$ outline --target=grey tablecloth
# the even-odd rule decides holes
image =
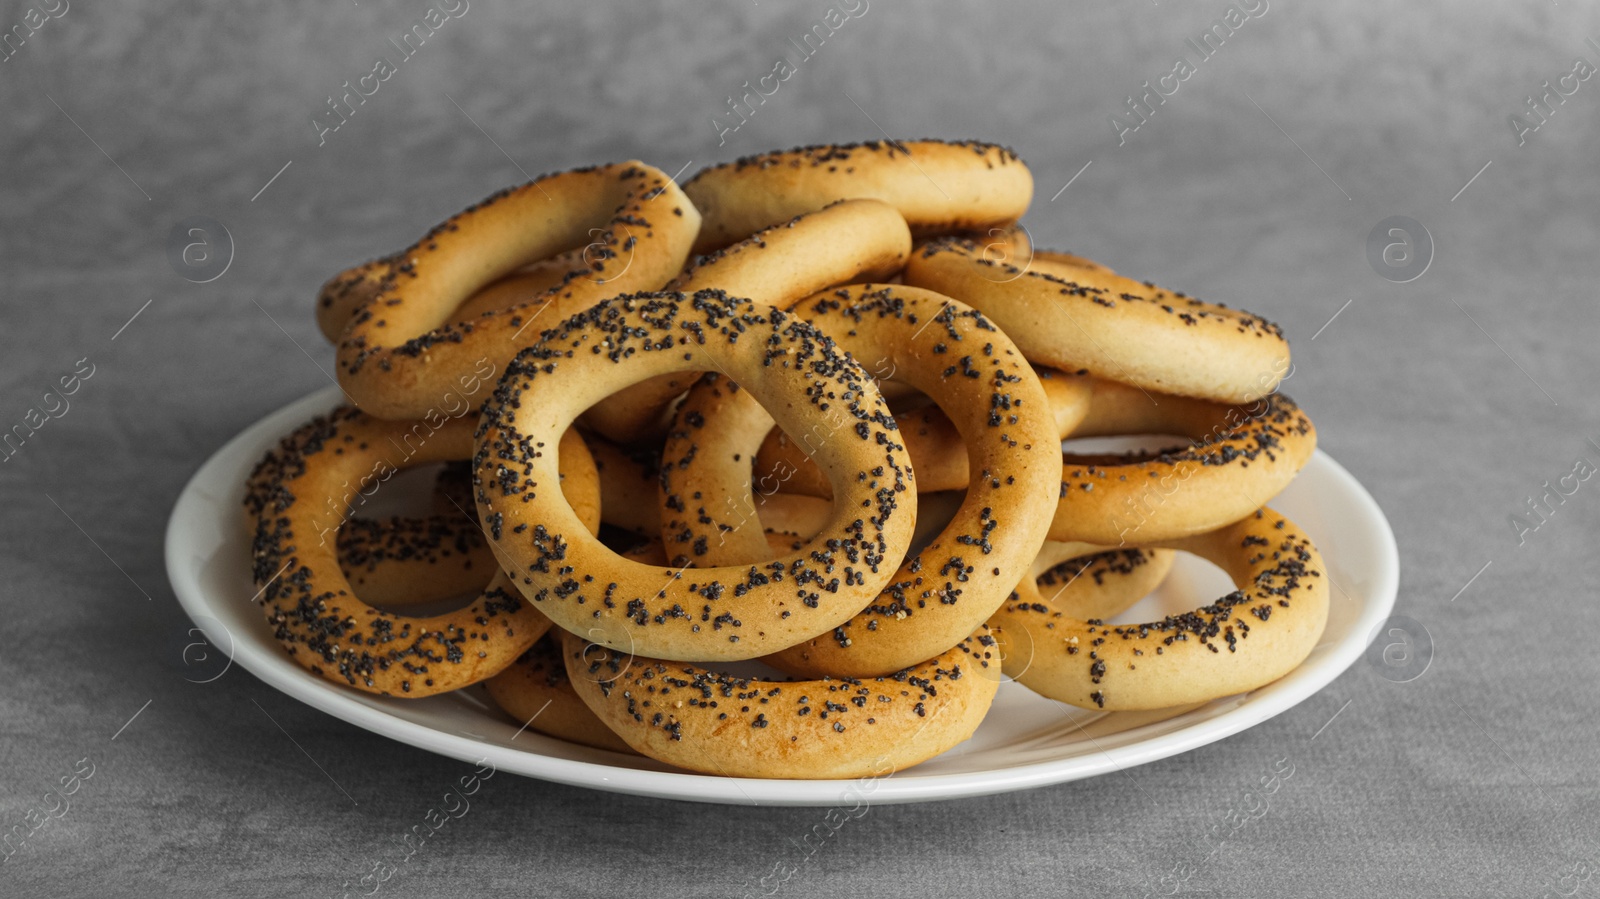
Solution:
[[[0,895],[341,895],[425,815],[437,787],[467,767],[369,734],[291,700],[238,671],[198,686],[184,660],[188,624],[165,581],[161,530],[180,485],[212,450],[261,415],[328,382],[332,354],[311,322],[312,291],[337,267],[398,246],[464,203],[533,173],[634,155],[672,172],[771,147],[883,136],[976,136],[1013,144],[1033,165],[1039,194],[1028,220],[1040,241],[1282,321],[1295,342],[1294,394],[1317,419],[1322,444],[1370,488],[1394,523],[1403,558],[1400,609],[1432,638],[1434,659],[1423,677],[1399,684],[1364,663],[1286,715],[1200,751],[1090,781],[977,800],[878,808],[840,830],[786,880],[777,895],[1125,894],[1294,895],[1515,895],[1600,890],[1585,865],[1600,864],[1593,594],[1600,482],[1582,479],[1536,530],[1526,503],[1586,459],[1600,464],[1594,284],[1600,276],[1600,84],[1574,62],[1599,63],[1600,16],[1591,2],[1409,5],[1171,3],[964,5],[688,3],[658,10],[601,2],[558,10],[476,0],[436,4],[433,34],[404,60],[395,45],[431,7],[415,2],[337,0],[305,8],[65,1],[0,7],[8,42],[0,69],[1,426],[37,430],[1,464],[0,830],[18,841],[0,866]],[[794,864],[820,811],[677,805],[503,776],[385,884],[381,895],[761,894],[776,863]],[[1401,284],[1404,246],[1369,260],[1368,233],[1388,216],[1409,216],[1431,234],[1434,258],[1422,277]],[[201,284],[203,246],[170,263],[171,229],[193,215],[223,223],[235,246],[225,274]],[[835,33],[741,123],[727,106],[830,17]],[[1265,816],[1235,828],[1242,795],[1278,758],[1296,765]],[[387,55],[396,68],[336,131],[327,104]],[[1148,83],[1173,93],[1140,115],[1126,103]]]

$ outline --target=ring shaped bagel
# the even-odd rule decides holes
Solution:
[[[726,246],[762,230],[843,199],[870,198],[881,200],[898,210],[916,236],[1006,226],[1021,218],[1032,200],[1033,180],[1029,169],[1015,153],[996,144],[918,140],[816,146],[756,155],[701,170],[683,188],[704,217],[695,252],[705,252]]]
[[[700,223],[695,208],[667,176],[642,163],[632,162],[554,174],[495,195],[443,222],[397,258],[381,289],[352,315],[337,350],[340,385],[364,411],[383,418],[421,418],[450,390],[453,379],[487,360],[498,369],[538,335],[528,330],[542,313],[550,325],[602,299],[628,291],[656,289],[678,274]],[[493,282],[529,263],[586,245],[591,266],[524,305],[450,325],[447,321],[462,302]]]
[[[540,639],[510,666],[485,682],[486,690],[497,705],[520,724],[542,734],[582,745],[633,755],[637,754],[595,715],[577,694],[571,683],[562,657],[561,637],[553,630]]]
[[[890,206],[871,199],[842,201],[764,230],[726,248],[699,259],[665,288],[685,293],[708,289],[782,308],[823,289],[855,281],[885,278],[900,272],[910,254],[911,238],[904,219]],[[585,414],[584,422],[607,437],[626,442],[649,436],[653,425],[660,423],[671,400],[684,392],[696,378],[696,373],[677,373],[634,385],[606,398]]]
[[[339,566],[335,539],[353,498],[378,489],[394,472],[413,465],[468,457],[472,450],[472,421],[453,419],[413,445],[414,423],[376,419],[344,406],[297,429],[257,465],[247,489],[246,508],[255,516],[254,574],[267,620],[293,660],[316,674],[373,693],[418,696],[438,694],[483,680],[509,665],[550,626],[546,617],[519,597],[502,574],[495,577],[479,597],[466,608],[430,617],[406,617],[383,612],[358,599]],[[597,475],[580,437],[574,432],[560,437],[566,489],[586,526],[598,527],[599,504]]]
[[[611,648],[658,657],[716,661],[751,658],[800,642],[841,624],[882,590],[909,544],[915,520],[907,458],[895,438],[892,417],[871,380],[816,329],[787,312],[707,292],[615,297],[571,318],[514,359],[482,414],[475,459],[478,508],[501,564],[528,598],[560,626]],[[556,490],[555,440],[584,409],[622,387],[662,374],[709,369],[724,371],[770,405],[786,426],[802,431],[829,409],[850,421],[848,439],[835,440],[821,460],[841,498],[829,523],[804,549],[768,562],[692,571],[640,564],[620,557],[589,534]]]
[[[1044,265],[1025,270],[984,259],[975,243],[943,239],[927,245],[909,261],[904,277],[906,283],[939,291],[981,310],[1016,340],[1026,356],[1036,363],[1133,384],[1144,389],[1231,403],[1248,402],[1272,392],[1289,366],[1289,347],[1278,326],[1258,316],[1180,295],[1101,270]]]
[[[935,658],[885,677],[775,681],[731,676],[696,664],[626,656],[588,646],[571,634],[561,633],[570,683],[593,712],[636,751],[660,761],[694,771],[740,777],[822,779],[888,775],[942,753],[970,737],[992,704],[998,685],[1000,662],[991,636],[982,631]]]
[[[1003,660],[1003,672],[1014,680],[1025,675],[1035,654],[1065,649],[1061,644],[1070,637],[1054,638],[1056,622],[1112,618],[1123,613],[1159,586],[1169,573],[1176,555],[1173,550],[1133,548],[1086,554],[1081,544],[1046,543],[1032,574],[1020,581],[1015,592],[987,623],[990,630],[999,636],[1008,653]]]
[[[1149,395],[1131,386],[1101,381],[1095,388],[1088,414],[1072,437],[1174,433],[1190,440],[1188,445],[1151,453],[1100,456],[1065,454],[1059,502],[1050,531],[1050,540],[1087,542],[1110,546],[1172,539],[1217,529],[1249,515],[1283,490],[1311,458],[1317,445],[1314,424],[1286,394],[1272,394],[1253,403],[1233,406],[1167,395]]]
[[[1164,547],[1193,553],[1222,567],[1239,589],[1204,607],[1154,622],[1119,625],[1031,611],[1000,613],[1002,654],[1031,660],[1016,679],[1037,693],[1078,707],[1111,710],[1158,709],[1233,695],[1267,685],[1295,668],[1309,655],[1323,632],[1328,614],[1328,583],[1320,556],[1308,537],[1290,521],[1265,508],[1239,522],[1209,533],[1162,543]],[[1017,633],[1027,630],[1026,647]]]
[[[895,418],[912,463],[918,493],[965,490],[970,476],[966,446],[960,433],[936,404],[896,413]],[[810,458],[805,444],[776,429],[767,435],[756,457],[755,475],[758,482],[776,482],[787,492],[828,497],[830,486]],[[1095,379],[1034,367],[1048,398],[1059,434],[1065,438],[1077,428],[1089,410]],[[895,373],[886,367],[872,374],[892,377]]]
[[[951,418],[980,477],[946,527],[918,553],[905,561],[881,593],[848,622],[766,658],[771,665],[793,674],[861,677],[888,674],[942,653],[972,633],[999,607],[1034,561],[1048,529],[1059,478],[1059,432],[1040,381],[1009,339],[977,312],[931,291],[898,286],[860,285],[818,294],[793,309],[859,360],[880,359],[893,366],[897,376],[930,396]],[[694,563],[728,564],[760,557],[759,534],[728,526],[754,517],[749,457],[769,431],[772,419],[747,392],[728,389],[723,382],[706,381],[692,389],[663,452],[663,534],[670,548],[688,549]],[[853,434],[822,421],[801,434],[813,453],[824,458],[835,444],[855,441]]]

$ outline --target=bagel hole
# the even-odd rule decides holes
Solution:
[[[441,462],[422,464],[397,471],[374,488],[368,487],[369,497],[358,493],[350,508],[350,516],[374,519],[393,517],[422,517],[433,513],[434,484],[446,464]],[[465,512],[473,512],[469,507]]]
[[[883,395],[891,413],[897,415],[904,412],[913,411],[935,405],[934,401],[930,396],[905,382],[893,379],[883,380],[874,380]]]
[[[422,618],[445,614],[465,608],[481,596],[482,587],[425,603],[395,604],[370,602],[357,595],[357,598],[378,610],[402,618]],[[483,584],[486,586],[493,573],[487,571]]]
[[[473,505],[464,505],[459,498],[449,501],[441,500],[435,505],[436,483],[448,463],[437,462],[421,464],[397,471],[369,491],[370,495],[359,493],[349,509],[346,520],[355,517],[379,521],[395,517],[424,518],[437,515],[460,519],[459,524],[467,527],[475,511]],[[354,588],[357,598],[379,610],[403,617],[427,617],[451,612],[467,606],[478,597],[496,571],[492,566],[486,566],[482,572],[482,584],[441,599],[425,603],[377,603],[361,595],[361,591]]]
[[[1107,624],[1135,624],[1161,620],[1170,615],[1180,615],[1212,603],[1237,589],[1224,570],[1208,560],[1186,552],[1177,552],[1171,570],[1158,587],[1120,614],[1107,620]]]
[[[917,520],[913,539],[907,553],[907,559],[921,552],[941,532],[947,527],[966,498],[966,490],[951,490],[917,494]]]
[[[776,681],[790,681],[791,677],[759,659],[750,659],[737,661],[710,663],[686,663],[709,670],[741,678]]]
[[[892,415],[915,411],[937,405],[931,397],[907,383],[896,380],[880,380],[873,377],[873,381],[879,389]],[[790,443],[801,446],[810,446],[807,442],[798,438],[780,426],[775,427]],[[672,414],[676,415],[677,409],[688,395],[684,394],[674,399],[672,405]]]
[[[597,536],[601,544],[619,556],[640,548],[651,542],[651,538],[625,528],[602,522],[599,532]]]
[[[921,552],[951,521],[964,499],[965,491],[955,490],[918,494],[917,523],[906,555],[907,559]],[[762,513],[771,497],[758,495],[756,499],[757,514],[761,518],[764,530],[793,538],[794,543],[803,545],[811,535],[796,533],[792,530],[775,528],[771,517]],[[775,550],[762,559],[746,560],[751,563],[766,561],[779,556]],[[809,500],[814,498],[780,493],[771,496]],[[779,519],[791,524],[796,518],[791,514]],[[832,515],[832,501],[826,501],[826,515]],[[818,514],[818,521],[825,517]]]
[[[1190,449],[1195,445],[1194,441],[1179,435],[1150,434],[1101,437],[1073,438],[1062,441],[1062,453],[1072,461],[1082,464],[1121,464],[1150,460],[1165,452],[1176,452]]]

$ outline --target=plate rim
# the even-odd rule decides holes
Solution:
[[[901,772],[870,780],[871,789],[861,780],[798,780],[734,778],[685,772],[638,769],[554,756],[482,741],[424,725],[362,703],[339,685],[316,679],[286,657],[234,639],[221,622],[210,615],[211,604],[199,582],[199,568],[186,563],[184,533],[194,515],[212,501],[202,494],[229,469],[244,468],[231,487],[233,497],[242,494],[244,475],[261,454],[296,423],[338,405],[344,394],[335,384],[288,403],[254,421],[213,452],[186,481],[172,507],[164,534],[164,559],[168,579],[181,607],[210,643],[259,680],[294,699],[348,723],[411,746],[470,763],[490,762],[496,769],[553,782],[624,794],[707,803],[823,807],[854,801],[847,797],[867,791],[872,803],[889,804],[967,798],[1064,783],[1126,769],[1191,751],[1258,725],[1319,693],[1364,654],[1380,623],[1392,613],[1398,595],[1399,553],[1393,530],[1377,501],[1350,472],[1319,447],[1308,465],[1321,465],[1376,526],[1375,544],[1381,560],[1352,633],[1365,638],[1349,638],[1270,685],[1234,700],[1234,706],[1173,728],[1171,722],[1207,711],[1207,705],[1144,727],[1163,726],[1164,733],[1097,753],[988,770],[921,775]],[[215,621],[226,633],[211,633],[205,621]]]

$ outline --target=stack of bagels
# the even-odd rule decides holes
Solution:
[[[717,775],[847,779],[907,768],[968,739],[989,710],[1003,675],[1048,698],[1092,710],[1150,710],[1203,702],[1268,685],[1305,660],[1325,628],[1329,587],[1318,552],[1301,528],[1266,506],[1311,458],[1317,437],[1310,419],[1276,387],[1291,368],[1281,329],[1263,318],[1124,277],[1085,258],[1036,248],[1019,223],[1034,193],[1030,170],[1012,151],[989,143],[922,141],[823,146],[767,153],[706,169],[682,185],[648,164],[628,162],[551,174],[491,196],[434,227],[408,248],[339,273],[322,288],[316,308],[347,402],[285,436],[257,465],[245,489],[260,604],[274,633],[297,664],[352,689],[399,697],[424,697],[480,685],[518,725],[563,739]],[[1203,607],[1151,621],[1109,624],[1163,582],[1178,551],[1217,564],[1237,588]],[[1062,450],[1067,438],[1167,436],[1163,449],[1090,455]],[[382,489],[411,490],[409,517],[365,514]],[[390,476],[423,465],[437,472],[429,482]]]

